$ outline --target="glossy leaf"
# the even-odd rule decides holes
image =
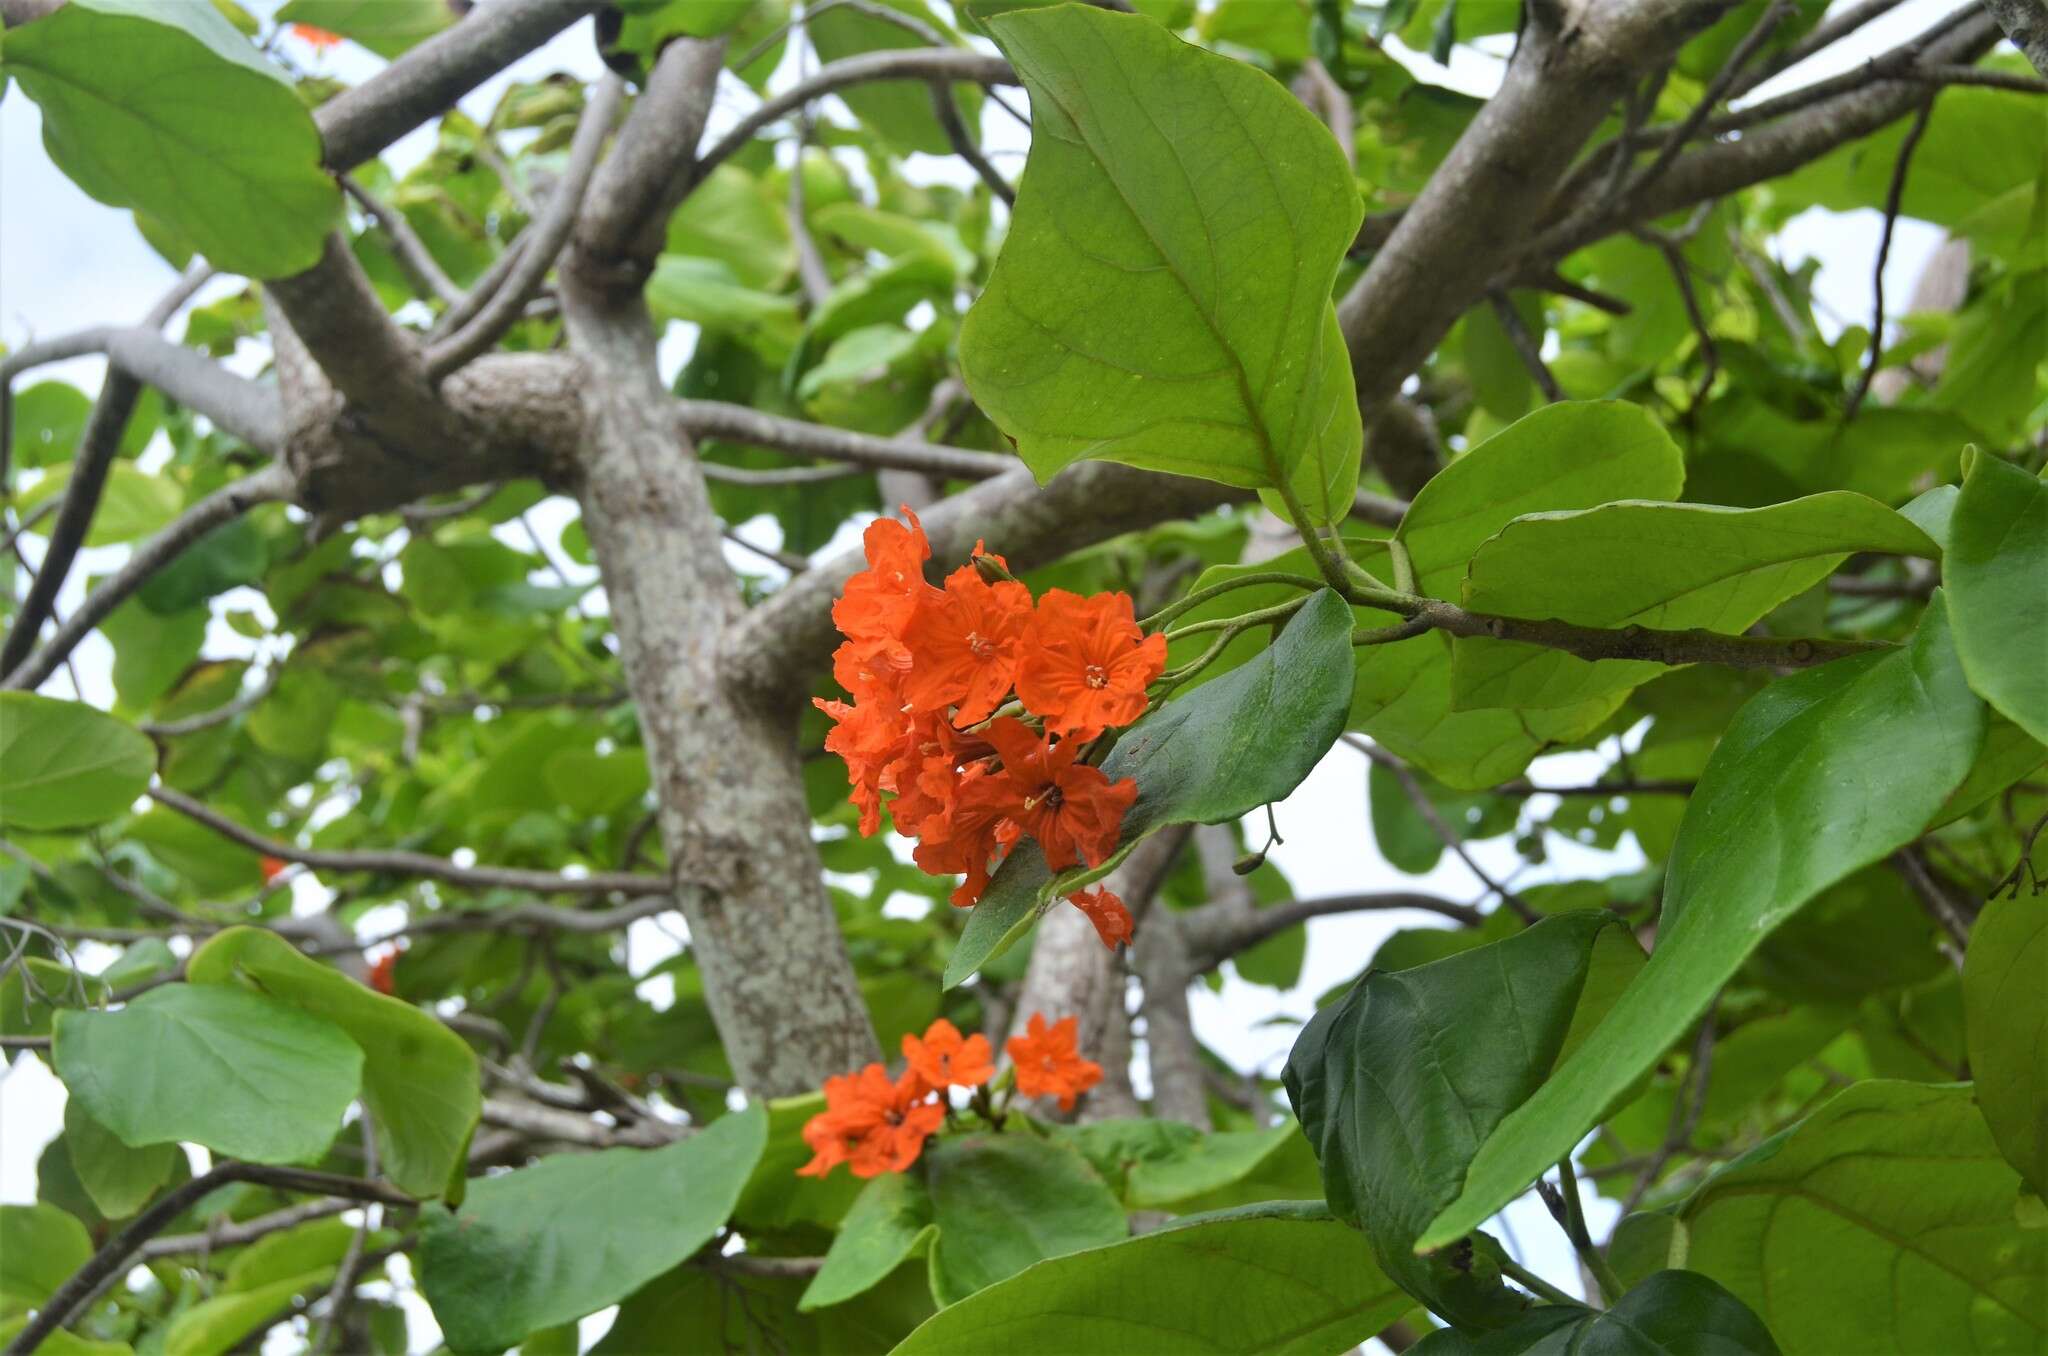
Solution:
[[[0,825],[33,830],[83,827],[104,822],[125,813],[145,789],[155,769],[156,749],[149,739],[123,723],[83,704],[19,692],[0,693]]]
[[[2048,901],[2017,897],[1991,901],[1971,929],[1962,980],[1969,1064],[1984,1117],[1999,1148],[2037,1196],[2048,1197]]]
[[[1220,823],[1288,795],[1337,739],[1350,700],[1352,611],[1334,591],[1324,590],[1310,598],[1271,646],[1255,660],[1164,705],[1124,732],[1100,767],[1112,781],[1135,778],[1140,791],[1123,825],[1124,848],[1156,829],[1180,823]],[[1025,843],[1011,853],[972,912],[944,974],[947,987],[958,984],[995,955],[1044,902],[1053,878],[1034,844]]]
[[[943,1310],[906,1338],[894,1356],[1034,1356],[1053,1351],[1069,1356],[1178,1356],[1191,1352],[1243,1353],[1247,1356],[1309,1356],[1347,1349],[1376,1333],[1409,1307],[1410,1300],[1378,1272],[1362,1236],[1313,1202],[1278,1202],[1189,1219],[1138,1237],[1043,1262]]]
[[[193,1141],[226,1156],[268,1163],[303,1162],[325,1152],[360,1084],[363,1056],[353,1041],[334,1024],[257,993],[208,985],[172,984],[148,991],[118,1011],[60,1011],[54,1025],[54,1063],[59,1076],[94,1119],[132,1149],[173,1141]]]
[[[879,1284],[907,1259],[918,1254],[936,1234],[930,1197],[921,1178],[904,1173],[888,1173],[870,1180],[843,1219],[822,1267],[806,1289],[797,1307],[805,1311],[841,1303]]]
[[[585,1155],[549,1157],[532,1166],[472,1183],[459,1215],[435,1206],[425,1211],[419,1261],[421,1286],[454,1352],[497,1352],[539,1329],[578,1319],[623,1298],[700,1249],[725,1222],[765,1142],[766,1114],[759,1106],[725,1116],[675,1144],[657,1150],[613,1149]]]
[[[362,1051],[362,1096],[373,1120],[383,1173],[400,1188],[423,1199],[441,1194],[460,1169],[481,1105],[477,1057],[465,1042],[427,1012],[382,994],[304,955],[273,932],[239,927],[219,934],[191,956],[187,977],[197,985],[241,985],[341,1028]]]
[[[1944,567],[1957,649],[1975,690],[2037,741],[2048,743],[2048,584],[2048,483],[1999,458],[1977,451],[1970,464],[1950,527],[1950,550]]]
[[[1042,479],[1079,458],[1102,458],[1254,488],[1287,486],[1315,521],[1335,522],[1348,515],[1362,446],[1353,383],[1329,291],[1363,211],[1351,175],[1328,132],[1300,102],[1263,73],[1184,43],[1149,20],[1078,6],[1008,12],[987,22],[1032,94],[1034,136],[1008,238],[990,280],[962,328],[960,361],[974,397]]]
[[[1026,1135],[1000,1134],[941,1140],[927,1148],[924,1164],[938,1236],[931,1247],[930,1266],[933,1295],[942,1305],[957,1302],[1040,1261],[1119,1240],[1129,1234],[1124,1210],[1087,1162],[1074,1150]]]
[[[1820,891],[1913,840],[1967,773],[1984,738],[1985,712],[1967,688],[1938,598],[1907,647],[1827,664],[1775,682],[1746,704],[1726,732],[1688,802],[1669,866],[1658,943],[1648,964],[1601,1025],[1541,1089],[1496,1128],[1473,1162],[1461,1195],[1429,1226],[1418,1246],[1440,1247],[1474,1228],[1567,1152],[1633,1081],[1685,1032],[1761,940]]]
[[[1773,609],[1824,579],[1851,553],[1895,553],[1939,557],[1940,549],[1918,526],[1873,499],[1836,491],[1755,510],[1668,503],[1613,503],[1585,511],[1535,514],[1512,521],[1473,555],[1463,587],[1463,604],[1478,612],[1606,627],[1700,628],[1738,636]],[[1551,708],[1585,702],[1649,679],[1665,667],[1649,661],[1589,661],[1555,650],[1480,637],[1453,642],[1453,701],[1459,707]]]
[[[339,212],[339,190],[322,165],[322,146],[309,112],[288,83],[210,4],[165,5],[151,0],[80,0],[6,34],[4,68],[42,109],[44,145],[51,157],[77,185],[104,204],[147,212],[222,270],[265,279],[293,274],[314,266]]]
[[[1664,1270],[1647,1277],[1604,1312],[1564,1304],[1534,1307],[1501,1331],[1477,1335],[1450,1328],[1433,1332],[1410,1349],[1418,1356],[1519,1356],[1538,1353],[1577,1356],[1777,1356],[1779,1347],[1755,1313],[1715,1281],[1691,1271]]]
[[[1868,1081],[1844,1090],[1812,1116],[1716,1173],[1686,1202],[1680,1214],[1691,1234],[1686,1266],[1718,1281],[1755,1310],[1791,1356],[1858,1351],[2037,1351],[2048,1328],[2048,1230],[2024,1227],[2015,1211],[2021,1182],[1989,1137],[1969,1086]]]
[[[1464,1256],[1416,1257],[1415,1240],[1463,1185],[1467,1167],[1496,1126],[1545,1082],[1576,1025],[1589,1030],[1642,958],[1623,921],[1601,910],[1553,917],[1505,940],[1409,970],[1368,973],[1341,1001],[1320,1010],[1298,1037],[1284,1070],[1288,1095],[1322,1166],[1326,1197],[1334,1214],[1364,1228],[1388,1277],[1451,1321],[1491,1328],[1505,1323],[1520,1306],[1495,1276],[1482,1277]],[[1489,1040],[1465,1039],[1475,1030],[1490,1033]]]

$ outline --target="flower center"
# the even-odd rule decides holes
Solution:
[[[977,631],[971,631],[966,638],[968,649],[977,658],[986,659],[993,655],[995,648],[994,642]]]
[[[1084,682],[1088,688],[1099,690],[1107,686],[1108,679],[1106,671],[1101,665],[1089,664],[1084,671]]]

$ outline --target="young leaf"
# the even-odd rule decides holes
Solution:
[[[1375,1334],[1411,1306],[1409,1299],[1380,1273],[1362,1236],[1316,1204],[1280,1202],[1188,1219],[1146,1235],[1039,1263],[940,1312],[903,1340],[894,1356],[971,1352],[979,1356],[1174,1356],[1197,1351],[1242,1353],[1246,1356],[1310,1356],[1350,1348]]]
[[[694,1253],[724,1224],[765,1143],[767,1115],[759,1105],[725,1116],[673,1145],[655,1150],[622,1149],[547,1158],[532,1166],[472,1183],[459,1216],[437,1205],[425,1211],[419,1259],[421,1286],[453,1352],[497,1352],[539,1329],[578,1319],[623,1298]]]
[[[986,21],[1030,90],[1035,131],[1008,238],[985,291],[964,322],[960,343],[962,370],[975,398],[1041,479],[1088,456],[1268,490],[1287,485],[1316,522],[1338,522],[1350,512],[1362,441],[1354,385],[1329,292],[1363,213],[1352,175],[1328,132],[1304,105],[1261,71],[1184,43],[1150,20],[1078,5],[1004,13]]]
[[[1564,1305],[1544,1305],[1531,1309],[1502,1331],[1478,1335],[1452,1328],[1431,1333],[1411,1349],[1415,1356],[1506,1356],[1510,1353],[1567,1352],[1596,1356],[1778,1356],[1779,1347],[1755,1313],[1715,1281],[1691,1271],[1664,1270],[1647,1277],[1605,1312]]]
[[[1984,736],[1985,710],[1967,688],[1937,595],[1910,644],[1897,650],[1842,660],[1773,682],[1742,708],[1717,747],[1687,807],[1670,860],[1660,938],[1648,964],[1598,1028],[1548,1082],[1499,1125],[1474,1159],[1461,1195],[1429,1226],[1417,1246],[1439,1248],[1474,1228],[1571,1149],[1624,1090],[1688,1028],[1761,940],[1817,893],[1914,839],[1969,770]]]
[[[1691,1234],[1686,1266],[1720,1282],[1757,1312],[1793,1356],[1852,1351],[2036,1351],[2048,1326],[2048,1230],[2022,1227],[2015,1213],[2022,1184],[1989,1136],[1969,1086],[1866,1081],[1843,1091],[1810,1117],[1720,1171],[1701,1186],[1680,1213]]]
[[[930,1197],[921,1179],[905,1173],[888,1173],[870,1180],[841,1223],[821,1268],[806,1290],[797,1307],[804,1311],[838,1304],[864,1292],[886,1279],[898,1266],[927,1246],[936,1232]]]
[[[1299,1036],[1284,1070],[1289,1097],[1322,1166],[1325,1194],[1333,1213],[1364,1228],[1388,1277],[1454,1323],[1501,1327],[1520,1305],[1494,1278],[1491,1285],[1455,1257],[1417,1258],[1414,1242],[1440,1209],[1457,1195],[1473,1157],[1496,1126],[1542,1084],[1566,1048],[1571,1032],[1596,1022],[1621,982],[1641,967],[1641,953],[1623,922],[1602,909],[1552,917],[1510,938],[1440,961],[1397,972],[1369,972],[1341,1001],[1320,1010]]]
[[[149,739],[125,724],[83,704],[21,692],[0,692],[0,826],[33,830],[82,827],[104,822],[125,813],[147,786],[156,766],[156,749]]]
[[[1962,979],[1969,1067],[1976,1080],[1977,1098],[1995,1142],[2035,1195],[2048,1197],[2048,905],[2037,899],[2013,898],[1991,902],[1972,926]]]
[[[477,1058],[466,1042],[426,1012],[380,993],[304,955],[274,933],[250,927],[225,930],[193,954],[187,977],[197,985],[244,985],[341,1028],[362,1051],[362,1097],[372,1119],[384,1174],[401,1189],[423,1198],[440,1195],[460,1168],[481,1107]]]
[[[938,1235],[932,1246],[930,1269],[933,1295],[942,1305],[953,1303],[1043,1260],[1116,1241],[1129,1233],[1124,1211],[1088,1163],[1074,1150],[1026,1135],[1012,1134],[941,1140],[928,1151],[926,1171]]]
[[[1336,740],[1350,701],[1352,611],[1334,591],[1324,589],[1311,597],[1260,657],[1178,700],[1170,700],[1123,734],[1101,766],[1112,781],[1135,777],[1140,791],[1122,827],[1126,847],[1154,829],[1181,823],[1220,823],[1288,795]],[[1011,853],[972,912],[944,974],[947,987],[958,984],[1000,951],[1043,899],[1053,878],[1036,846],[1026,842]]]
[[[226,1156],[268,1163],[306,1162],[325,1152],[360,1084],[363,1054],[335,1024],[251,991],[175,983],[149,991],[117,1011],[60,1011],[54,1025],[54,1063],[59,1076],[93,1118],[132,1149],[172,1141],[193,1141]]]
[[[42,110],[44,146],[61,169],[90,196],[111,206],[134,208],[170,227],[218,269],[257,278],[283,277],[313,267],[339,211],[339,190],[322,165],[322,145],[309,111],[282,73],[268,64],[211,4],[164,4],[156,0],[77,0],[7,33],[4,66]]]
[[[1884,552],[1938,557],[1941,551],[1923,530],[1872,498],[1832,491],[1754,510],[1671,503],[1612,503],[1586,511],[1536,514],[1514,520],[1478,549],[1463,585],[1463,604],[1474,611],[1607,627],[1700,628],[1738,635],[1773,609],[1823,579],[1853,552]],[[1587,661],[1555,650],[1480,637],[1453,642],[1453,702],[1458,707],[1552,708],[1584,702],[1634,686],[1664,670],[1650,661]]]
[[[1975,690],[2035,739],[2048,744],[2048,483],[1996,456],[1974,452],[1950,526],[1951,543],[1945,569],[1957,649]]]

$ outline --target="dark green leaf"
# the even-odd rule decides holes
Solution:
[[[1950,527],[1950,547],[1945,567],[1956,646],[1973,687],[1997,709],[2037,740],[2048,744],[2048,581],[2048,483],[1997,457],[1978,451],[1972,457]]]
[[[1962,981],[1970,1069],[1977,1081],[1977,1097],[1993,1137],[2005,1156],[2038,1196],[2048,1197],[2048,901],[2016,897],[1990,902],[1972,926]]]
[[[1691,1271],[1664,1270],[1651,1275],[1604,1312],[1563,1305],[1543,1305],[1530,1310],[1506,1328],[1480,1336],[1448,1328],[1431,1334],[1411,1349],[1416,1356],[1610,1356],[1777,1356],[1779,1348],[1757,1315],[1715,1281]]]
[[[110,1220],[127,1218],[141,1208],[170,1175],[173,1157],[179,1153],[177,1146],[168,1142],[132,1149],[93,1119],[79,1097],[66,1100],[63,1131],[75,1173],[97,1209]]]
[[[1474,1228],[1567,1152],[1627,1087],[1682,1035],[1761,940],[1820,891],[1914,839],[1969,770],[1984,736],[1984,708],[1969,692],[1937,597],[1910,644],[1897,650],[1847,659],[1781,679],[1747,702],[1722,739],[1690,800],[1671,856],[1658,943],[1649,963],[1602,1024],[1550,1081],[1497,1128],[1474,1160],[1463,1191],[1422,1237],[1422,1246],[1442,1246]]]
[[[889,1173],[870,1180],[840,1224],[824,1263],[797,1305],[804,1311],[842,1303],[882,1282],[907,1259],[923,1251],[935,1234],[930,1197],[921,1178],[902,1173]]]
[[[953,1303],[1046,1259],[1113,1242],[1129,1234],[1123,1208],[1084,1159],[1074,1150],[1020,1133],[939,1140],[926,1151],[925,1168],[938,1235],[932,1246],[931,1275],[934,1296],[943,1304]]]

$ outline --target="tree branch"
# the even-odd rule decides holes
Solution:
[[[684,399],[674,402],[678,428],[692,440],[710,438],[770,447],[804,456],[842,461],[861,467],[900,469],[948,479],[985,480],[1020,468],[1016,457],[941,445],[910,438],[885,438],[774,415],[745,406],[712,401]],[[808,472],[818,468],[791,468]]]
[[[677,39],[663,48],[644,91],[621,130],[613,151],[589,188],[582,220],[577,224],[571,266],[609,269],[621,261],[630,261],[636,271],[646,268],[660,248],[663,226],[693,181],[687,173],[709,114],[709,98],[722,68],[724,42]]]
[[[1484,922],[1484,915],[1476,908],[1419,892],[1367,892],[1285,902],[1259,909],[1227,926],[1197,926],[1190,920],[1190,946],[1199,974],[1307,920],[1349,913],[1411,909],[1434,913],[1471,928]]]
[[[133,378],[147,384],[212,421],[221,430],[274,456],[282,445],[282,416],[277,391],[235,374],[191,348],[165,339],[152,327],[135,327],[110,331],[104,349],[110,362]]]
[[[401,270],[406,273],[422,299],[441,301],[452,306],[462,299],[462,292],[446,274],[402,214],[385,204],[367,191],[353,177],[341,175],[341,186],[383,233]]]
[[[1984,0],[2005,35],[2022,52],[2038,74],[2048,79],[2048,5],[2041,0]]]
[[[260,834],[222,815],[202,803],[166,786],[157,786],[146,792],[151,798],[207,827],[247,850],[320,869],[347,872],[380,872],[427,878],[474,888],[503,888],[548,893],[602,894],[615,892],[638,896],[666,892],[671,886],[664,878],[621,873],[597,872],[576,876],[517,868],[460,866],[447,859],[403,850],[338,851],[306,848]]]
[[[41,650],[12,667],[0,687],[31,690],[41,685],[95,626],[171,561],[206,534],[259,504],[289,499],[294,490],[294,478],[284,466],[272,464],[199,500],[159,533],[134,548],[126,562],[91,591],[73,614],[64,620]],[[37,582],[51,574],[47,567]],[[16,633],[10,632],[10,646]]]

